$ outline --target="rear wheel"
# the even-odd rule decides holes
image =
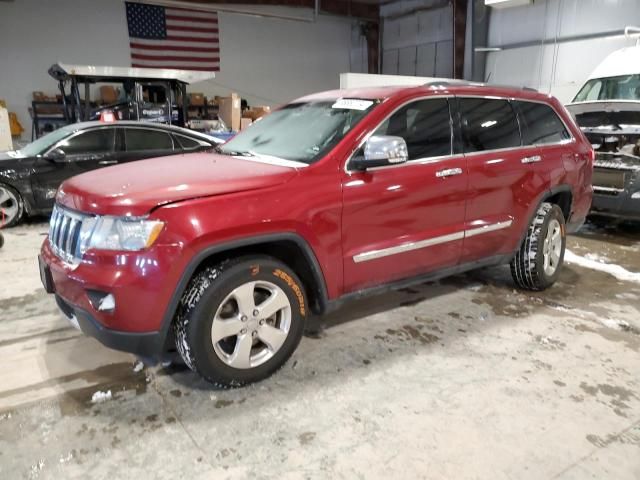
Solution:
[[[565,222],[563,212],[557,205],[545,202],[541,204],[531,224],[528,229],[527,234],[518,252],[510,263],[512,276],[516,284],[521,288],[529,290],[543,290],[551,286],[556,281],[563,263],[566,244],[565,227]]]
[[[285,265],[270,257],[242,257],[207,268],[195,276],[182,297],[174,324],[177,348],[186,364],[210,382],[222,387],[235,387],[261,380],[271,375],[285,363],[297,346],[302,336],[306,311],[306,300],[302,285],[294,272]]]
[[[0,184],[0,227],[8,227],[16,225],[22,218],[24,211],[24,203],[19,193],[11,187]]]

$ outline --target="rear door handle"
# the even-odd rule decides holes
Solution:
[[[436,177],[440,178],[444,178],[448,177],[462,174],[463,172],[462,168],[451,168],[447,169],[444,169],[436,172]]]
[[[540,162],[542,159],[543,158],[539,155],[533,155],[535,156],[524,157],[521,159],[521,163],[525,164],[532,163]]]

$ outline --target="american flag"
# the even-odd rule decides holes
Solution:
[[[220,71],[220,57],[218,19],[217,13],[178,8],[167,8],[159,6],[129,2],[125,2],[129,35],[132,67],[158,68],[209,71]]]

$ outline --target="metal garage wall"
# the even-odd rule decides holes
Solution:
[[[622,32],[627,25],[640,25],[640,0],[537,0],[532,6],[498,9],[492,9],[489,23],[488,46],[502,48],[502,51],[492,52],[487,55],[485,75],[493,83],[529,86],[555,95],[565,102],[570,101],[591,71],[613,50],[636,44],[634,40],[624,38]]]
[[[190,86],[189,90],[210,95],[226,95],[231,91],[237,92],[254,104],[276,105],[315,91],[338,88],[339,74],[347,71],[366,72],[366,42],[354,34],[356,21],[345,17],[320,15],[316,23],[304,23],[275,18],[264,18],[220,12],[221,71],[215,80]],[[49,66],[57,61],[80,64],[128,66],[130,62],[124,0],[58,0],[54,1],[20,0],[12,2],[0,2],[0,98],[6,99],[10,110],[16,112],[27,130],[23,137],[30,138],[31,123],[27,109],[30,104],[32,91],[57,92],[57,83],[46,73]],[[250,6],[252,10],[289,15],[311,17],[313,11],[270,6]]]
[[[448,77],[453,77],[453,36],[452,7],[444,2],[424,1],[406,1],[398,2],[381,7],[381,14],[383,18],[382,33],[382,74],[391,74]]]

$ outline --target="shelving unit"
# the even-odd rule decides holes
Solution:
[[[68,113],[63,103],[54,101],[32,101],[32,106],[30,111],[32,118],[32,132],[31,139],[34,140],[46,133],[45,128],[47,124],[52,124],[54,130],[69,123]]]
[[[189,118],[193,119],[210,120],[214,120],[218,118],[218,113],[219,107],[216,105],[209,105],[207,96],[204,96],[204,105],[193,105],[189,104],[188,107]]]

